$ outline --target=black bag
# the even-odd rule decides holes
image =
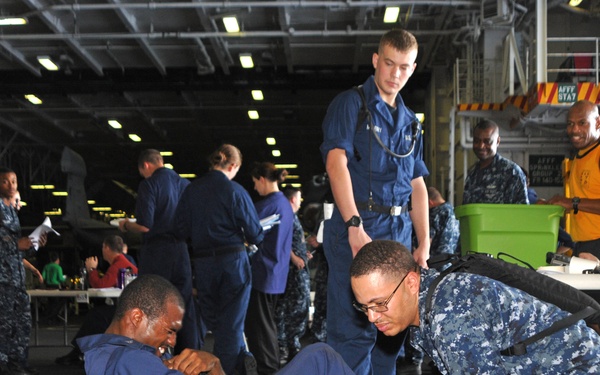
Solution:
[[[565,318],[556,322],[550,327],[529,338],[502,351],[502,355],[521,355],[526,353],[526,345],[534,342],[577,322],[583,318],[587,324],[600,324],[600,304],[591,297],[583,292],[564,283],[530,269],[526,268],[494,258],[486,254],[471,254],[461,257],[444,255],[431,258],[428,262],[429,266],[434,269],[437,264],[447,264],[449,261],[452,265],[442,272],[432,283],[426,298],[425,319],[430,316],[433,292],[441,280],[451,272],[463,272],[481,275],[501,282],[507,285],[521,290],[541,300],[552,304],[572,314]]]

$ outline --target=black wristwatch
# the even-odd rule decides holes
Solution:
[[[578,207],[578,206],[580,202],[580,198],[578,197],[573,197],[572,200],[573,214],[577,214],[579,210]]]
[[[357,227],[359,227],[362,223],[362,219],[358,216],[352,216],[345,224],[347,229],[348,228],[352,226]]]

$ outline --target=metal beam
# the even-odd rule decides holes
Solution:
[[[289,38],[283,38],[282,40],[284,52],[286,67],[287,65],[287,71],[290,75],[294,73],[292,57],[292,52],[291,50]],[[284,31],[289,30],[290,18],[290,10],[286,7],[278,7],[278,13],[280,28]]]
[[[6,41],[0,41],[0,47],[8,54],[31,73],[38,77],[42,76],[40,69],[34,66],[28,62],[23,54],[19,51],[14,48],[11,44]]]
[[[300,31],[291,29],[287,31],[248,31],[236,33],[218,32],[158,32],[136,33],[68,33],[46,34],[22,34],[0,35],[0,40],[72,40],[75,38],[84,40],[103,39],[118,39],[122,40],[143,38],[156,39],[167,39],[171,38],[178,39],[213,38],[230,38],[237,39],[255,37],[269,37],[273,38],[294,37],[300,38],[303,37],[344,37],[367,36],[377,36],[379,37],[389,30],[354,30],[350,29],[340,30],[310,30]],[[449,35],[465,31],[469,28],[462,27],[462,28],[443,30],[411,30],[411,33],[416,36]]]
[[[4,125],[9,128],[18,133],[26,137],[42,146],[43,146],[55,152],[60,152],[59,148],[54,145],[50,144],[44,139],[39,137],[31,132],[27,130],[20,124],[13,122],[8,114],[4,114],[4,115],[0,117],[0,124]]]
[[[46,24],[47,26],[57,34],[68,35],[66,38],[60,38],[67,44],[85,61],[87,65],[91,67],[98,76],[103,76],[102,66],[84,49],[76,39],[76,34],[70,33],[57,17],[55,17],[51,11],[43,4],[38,0],[22,0],[28,5],[36,10],[40,17]]]
[[[34,114],[46,122],[51,124],[58,129],[67,135],[71,138],[75,138],[75,132],[67,127],[60,124],[55,118],[51,116],[44,110],[24,100],[18,98],[14,100],[21,105],[21,107]]]
[[[233,63],[231,56],[227,48],[226,44],[222,38],[218,37],[219,38],[210,38],[209,40],[211,44],[213,50],[216,55],[222,70],[224,74],[228,75],[230,74],[229,65]],[[215,23],[206,13],[205,9],[197,9],[197,14],[204,29],[204,30],[216,32],[218,29]],[[211,66],[212,64],[210,58],[207,53],[206,57]],[[201,40],[198,37],[197,40]]]
[[[229,1],[215,2],[183,2],[161,3],[152,1],[144,3],[110,4],[101,3],[91,4],[84,4],[76,3],[68,5],[51,5],[44,9],[51,10],[69,11],[106,10],[114,9],[118,7],[133,9],[155,10],[160,9],[181,9],[214,8],[226,9],[237,8],[270,8],[287,7],[310,8],[337,8],[376,7],[408,5],[423,5],[448,6],[452,7],[465,6],[480,7],[481,2],[473,0],[383,0],[361,1],[307,1],[303,0],[289,1],[253,1],[233,2]]]
[[[165,66],[159,57],[156,52],[150,45],[147,39],[143,38],[136,40],[140,46],[147,56],[149,57],[153,64],[159,71],[164,77],[167,74]],[[133,33],[138,33],[141,31],[137,24],[135,16],[123,8],[116,8],[115,10],[121,20],[129,31]],[[110,0],[115,4],[123,4],[118,0]]]
[[[144,119],[147,124],[158,136],[162,141],[167,141],[166,136],[166,131],[162,129],[155,124],[155,120],[146,112],[150,107],[141,105],[137,103],[132,94],[124,91],[123,96],[127,102],[131,104],[131,110],[135,111]]]
[[[352,63],[352,72],[354,73],[358,72],[359,65],[366,63],[361,61],[360,60],[362,45],[362,39],[360,36],[356,36],[354,44],[354,53]],[[359,30],[363,31],[366,22],[367,12],[368,8],[362,7],[355,18],[358,31]]]

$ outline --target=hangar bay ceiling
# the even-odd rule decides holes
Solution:
[[[206,168],[205,157],[224,141],[240,147],[246,162],[238,178],[248,186],[247,168],[250,162],[266,160],[299,166],[289,172],[298,178],[288,181],[304,183],[325,170],[318,149],[321,138],[320,124],[330,101],[340,91],[363,82],[372,72],[371,58],[383,33],[394,27],[406,28],[416,35],[420,45],[417,71],[402,94],[414,110],[422,112],[432,66],[450,66],[487,23],[502,22],[518,26],[530,21],[535,0],[497,1],[418,0],[374,1],[227,1],[37,0],[0,0],[0,17],[23,17],[27,24],[0,26],[0,147],[1,163],[17,170],[23,190],[34,184],[54,184],[58,190],[66,188],[59,161],[63,147],[69,147],[84,158],[88,172],[88,195],[102,204],[131,209],[132,202],[127,187],[135,189],[139,180],[135,163],[140,149],[153,148],[174,153],[164,158],[180,173],[202,173]],[[30,190],[23,196],[44,210],[62,205],[60,199]],[[387,6],[399,6],[399,16],[392,25],[382,22]],[[229,17],[237,17],[239,32],[227,32],[223,20]],[[49,58],[59,70],[50,71],[40,65],[41,58]],[[255,66],[248,69],[241,67],[240,56],[250,56]],[[252,90],[261,90],[265,99],[258,101],[252,98]],[[24,97],[31,94],[40,99],[42,104],[33,104]],[[257,110],[259,119],[249,119],[248,110]],[[549,9],[566,2],[548,0]],[[121,129],[110,127],[109,120],[118,120]],[[267,145],[265,138],[275,137],[276,145]],[[137,142],[129,138],[132,133],[142,139]],[[273,157],[272,150],[279,149],[281,156]]]

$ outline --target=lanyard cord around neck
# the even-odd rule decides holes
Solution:
[[[412,136],[410,150],[405,154],[397,154],[390,150],[382,141],[376,132],[373,123],[372,115],[367,106],[366,98],[364,92],[363,86],[361,85],[353,88],[358,92],[362,102],[362,106],[359,113],[359,122],[357,125],[357,131],[361,121],[360,111],[366,116],[367,121],[367,125],[370,129],[369,136],[369,202],[373,203],[371,186],[372,178],[372,139],[374,136],[377,142],[384,150],[388,154],[396,158],[405,158],[412,154],[414,149],[419,132],[421,128],[420,124],[418,120],[414,120],[412,124]]]

